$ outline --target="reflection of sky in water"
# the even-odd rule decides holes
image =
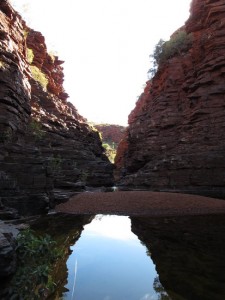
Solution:
[[[109,216],[97,215],[94,220],[90,224],[85,226],[85,233],[86,235],[97,236],[102,236],[119,240],[135,240],[136,242],[137,238],[136,235],[133,234],[131,230],[131,223],[129,218],[128,217],[120,216]]]
[[[73,251],[67,262],[69,272],[67,288],[70,291],[65,293],[63,299],[80,300],[156,300],[158,297],[153,288],[153,284],[154,280],[157,275],[154,265],[150,257],[146,255],[146,249],[131,231],[130,219],[128,217],[116,216],[98,216],[90,224],[86,225],[84,230],[80,238],[75,245],[71,247]]]

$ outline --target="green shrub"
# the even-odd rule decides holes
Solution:
[[[148,75],[149,74],[153,77],[157,71],[159,64],[165,63],[167,60],[173,57],[178,54],[180,55],[184,52],[185,52],[191,47],[192,43],[192,35],[190,34],[185,33],[187,32],[181,30],[174,34],[169,41],[165,41],[161,39],[159,41],[156,45],[153,54],[151,55],[150,56],[152,60],[153,67],[148,71]]]
[[[164,61],[172,57],[177,54],[181,54],[182,52],[186,52],[191,46],[192,38],[191,40],[191,35],[189,35],[184,31],[180,31],[174,35],[171,39],[163,44],[162,48],[162,52],[159,57],[159,61]]]
[[[115,158],[116,154],[116,149],[114,147],[114,143],[112,143],[112,146],[107,143],[103,143],[102,145],[105,150],[105,153],[111,163],[114,163]]]
[[[32,49],[28,48],[27,48],[26,52],[27,58],[28,63],[31,64],[32,64],[34,58],[34,54]]]
[[[28,132],[29,132],[34,135],[37,140],[41,140],[44,137],[45,133],[42,129],[42,127],[41,123],[36,121],[37,120],[32,120],[28,125]]]
[[[30,66],[31,72],[33,79],[40,83],[40,84],[46,92],[47,89],[48,81],[48,80],[46,76],[40,69],[35,66]]]
[[[0,133],[0,143],[5,143],[12,142],[13,137],[13,133],[11,129],[9,127],[8,129]]]
[[[32,230],[27,229],[19,233],[17,240],[17,271],[12,281],[12,285],[13,297],[19,297],[14,299],[21,299],[25,300],[32,299],[45,299],[43,296],[43,292],[48,294],[54,291],[55,285],[52,279],[51,274],[52,268],[57,259],[62,258],[62,254],[56,247],[56,243],[49,235],[41,236],[40,237],[36,236]]]
[[[103,148],[107,149],[106,150],[110,148],[110,145],[108,143],[104,143],[102,144]]]
[[[86,170],[82,170],[80,174],[79,178],[82,182],[86,182],[89,175],[89,172]]]
[[[62,166],[62,159],[60,155],[56,155],[58,156],[52,156],[49,161],[49,166],[51,170],[54,175],[58,174],[61,170]]]

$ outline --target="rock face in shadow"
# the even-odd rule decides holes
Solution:
[[[9,241],[1,234],[0,235],[0,265],[1,269],[0,276],[1,278],[7,276],[11,275],[15,270],[16,262],[15,264],[16,259],[15,254],[11,245]]]
[[[218,300],[225,298],[224,248],[225,244],[224,232],[225,228],[224,216],[215,216],[181,217],[171,218],[160,218],[132,217],[132,230],[146,246],[148,250],[148,254],[152,259],[156,266],[156,270],[159,275],[154,284],[155,289],[162,292],[166,291],[169,296],[168,300],[209,300],[213,299]],[[207,223],[207,227],[202,225]],[[162,297],[161,299],[168,299]]]
[[[0,298],[3,299],[10,299],[10,297],[6,297],[8,293],[7,290],[9,290],[5,287],[8,285],[9,278],[15,273],[17,264],[16,247],[16,238],[19,232],[18,227],[11,224],[7,224],[2,221],[0,221]]]
[[[129,117],[129,125],[127,134],[124,139],[122,146],[118,148],[118,155],[116,160],[119,183],[127,187],[138,187],[156,190],[172,190],[221,197],[225,197],[225,179],[224,172],[225,158],[224,154],[225,146],[225,102],[224,98],[225,90],[224,82],[225,74],[225,45],[224,22],[225,18],[224,1],[200,0],[194,0],[191,6],[189,18],[182,30],[191,36],[191,45],[188,50],[183,49],[159,65],[158,71],[152,80],[148,81],[145,89]]]
[[[112,166],[105,155],[98,133],[93,130],[79,114],[74,106],[67,101],[68,96],[63,87],[63,73],[62,62],[55,56],[47,53],[44,37],[40,33],[28,28],[22,19],[13,9],[7,1],[3,0],[0,5],[0,199],[3,205],[18,209],[21,214],[36,214],[44,211],[58,203],[63,201],[76,192],[84,190],[85,186],[113,186]]]

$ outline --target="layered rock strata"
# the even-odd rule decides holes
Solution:
[[[82,190],[87,186],[109,186],[113,184],[112,175],[112,167],[104,153],[98,133],[93,130],[79,114],[74,106],[67,101],[68,96],[63,87],[63,72],[62,63],[57,56],[48,54],[44,38],[40,33],[30,29],[7,1],[3,0],[0,5],[0,199],[3,205],[16,208],[23,214],[39,213],[68,198],[69,195]]]
[[[117,175],[120,179],[120,184],[126,187],[187,192],[225,198],[225,158],[224,154],[225,148],[225,84],[225,36],[224,32],[225,16],[225,1],[195,0],[191,3],[190,16],[182,30],[191,37],[191,45],[188,49],[179,51],[174,55],[161,63],[155,76],[148,82],[144,91],[129,117],[129,127],[124,140],[118,150],[117,162]]]

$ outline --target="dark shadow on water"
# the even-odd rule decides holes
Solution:
[[[174,217],[165,218],[132,217],[132,230],[147,247],[148,252],[156,266],[156,270],[159,274],[159,278],[155,280],[155,291],[157,289],[160,300],[168,299],[164,294],[164,288],[172,300],[220,300],[225,299],[225,262],[224,258],[225,252],[225,216],[221,215],[213,216]]]

